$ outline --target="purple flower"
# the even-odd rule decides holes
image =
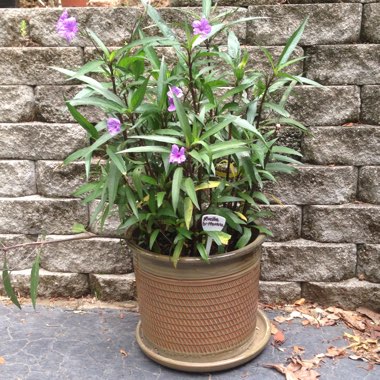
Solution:
[[[69,17],[67,10],[65,10],[60,17],[56,25],[56,30],[59,36],[66,39],[68,43],[72,43],[71,42],[75,37],[78,31],[78,27],[76,19],[73,17]]]
[[[211,26],[208,21],[205,17],[201,17],[203,18],[199,21],[194,21],[192,24],[193,30],[193,34],[196,35],[201,35],[202,37],[206,37],[211,31]]]
[[[174,102],[174,95],[179,99],[183,97],[183,93],[181,89],[175,86],[171,86],[170,85],[169,90],[167,93],[169,104],[168,111],[171,112],[175,111],[176,109]]]
[[[116,118],[109,118],[107,121],[107,128],[108,132],[112,135],[114,135],[118,134],[121,130],[121,122]]]
[[[172,147],[169,159],[169,163],[176,163],[180,164],[184,162],[186,159],[185,152],[185,148],[183,147],[179,148],[175,143]]]

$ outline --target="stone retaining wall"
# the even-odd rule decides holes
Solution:
[[[285,204],[268,206],[275,216],[267,222],[276,237],[264,244],[262,272],[262,298],[263,302],[288,301],[303,297],[323,303],[333,303],[348,307],[364,305],[380,309],[380,28],[380,3],[376,1],[355,0],[333,1],[292,0],[278,5],[276,0],[226,0],[218,3],[239,7],[238,16],[267,16],[267,18],[235,27],[240,39],[246,45],[266,44],[276,52],[295,28],[308,15],[310,19],[299,52],[309,57],[301,68],[308,77],[327,85],[324,89],[300,87],[288,106],[295,116],[311,127],[313,134],[300,140],[296,133],[289,141],[303,149],[305,165],[295,176],[284,176],[271,191]],[[74,124],[63,103],[63,94],[74,94],[78,87],[66,83],[62,75],[48,68],[55,65],[76,68],[93,52],[85,40],[77,39],[70,48],[55,33],[55,23],[61,13],[58,9],[0,10],[0,239],[5,245],[34,241],[43,235],[49,240],[69,235],[74,222],[87,223],[89,210],[70,194],[82,180],[82,166],[61,167],[61,160],[87,141],[81,128]],[[101,237],[49,246],[43,252],[40,294],[47,296],[82,296],[91,292],[103,299],[129,299],[134,296],[134,280],[131,260],[124,246],[114,234],[111,220]],[[132,24],[140,10],[132,8],[84,8],[72,10],[82,26],[89,27],[99,34],[108,46],[120,46],[128,35],[123,26]],[[13,278],[21,292],[26,291],[32,259],[27,249],[9,253],[9,266],[15,270]],[[164,19],[177,22],[180,13],[175,9],[163,9]],[[200,0],[172,0],[172,6],[199,6]],[[20,37],[19,26],[22,19],[28,22],[28,37]],[[252,59],[257,59],[257,47],[249,48]],[[100,115],[90,110],[89,118],[95,120]]]

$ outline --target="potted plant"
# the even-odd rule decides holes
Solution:
[[[270,73],[249,69],[249,57],[229,27],[244,20],[228,22],[228,13],[214,15],[210,1],[203,0],[203,16],[184,26],[185,38],[180,38],[167,26],[153,7],[145,4],[145,11],[164,36],[145,37],[138,19],[131,32],[131,38],[122,48],[110,51],[91,30],[83,31],[96,47],[98,57],[78,70],[55,68],[73,79],[81,81],[85,86],[74,98],[66,102],[73,117],[89,133],[90,145],[73,153],[65,160],[66,164],[78,160],[84,160],[88,182],[75,192],[87,202],[98,201],[90,223],[99,221],[101,225],[116,207],[121,220],[120,231],[125,231],[129,249],[133,254],[141,319],[137,329],[137,340],[144,352],[153,359],[169,367],[190,371],[208,371],[225,369],[244,363],[262,351],[270,337],[269,322],[258,308],[260,252],[266,234],[272,234],[259,222],[264,215],[260,205],[270,203],[263,190],[266,183],[275,181],[276,174],[292,172],[301,153],[279,144],[277,134],[282,125],[306,130],[302,124],[291,118],[284,106],[296,83],[317,85],[309,79],[287,73],[289,67],[305,57],[291,57],[305,27],[306,19],[289,39],[277,61],[266,48],[261,48],[269,63]],[[58,21],[57,32],[71,43],[79,29],[75,19],[65,11]],[[96,124],[90,123],[76,107],[89,105],[99,107],[106,116]],[[169,46],[176,57],[171,61],[158,54],[162,46]],[[215,37],[224,33],[227,39],[227,48],[223,49],[214,43]],[[99,82],[99,74],[106,79]]]

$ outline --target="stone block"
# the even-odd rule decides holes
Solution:
[[[33,88],[28,86],[0,86],[0,123],[9,122],[19,122],[32,121],[34,118],[35,112],[34,95]]]
[[[3,47],[22,46],[29,41],[23,37],[20,32],[20,27],[23,20],[27,21],[29,19],[28,10],[15,8],[15,9],[7,8],[9,9],[1,9],[0,16],[0,46]]]
[[[364,166],[359,169],[359,186],[358,197],[361,201],[371,203],[375,203],[380,204],[380,166]]]
[[[299,282],[310,281],[339,281],[351,278],[355,276],[356,262],[356,244],[343,244],[321,243],[300,239],[291,241],[278,243],[272,242],[264,243],[263,248],[261,267],[261,279],[267,281],[295,281]]]
[[[279,241],[283,241],[296,239],[300,237],[301,227],[301,221],[302,215],[301,208],[293,205],[289,206],[281,205],[272,205],[268,206],[261,206],[262,211],[267,212],[271,215],[269,215],[260,219],[259,223],[263,225],[270,230],[273,234],[272,238],[268,237],[267,240]]]
[[[291,174],[285,174],[278,177],[278,182],[267,187],[266,192],[273,195],[284,203],[297,205],[308,204],[335,204],[346,203],[353,199],[356,195],[357,175],[357,169],[353,167],[348,167],[338,166],[334,167],[320,166],[308,166],[297,166],[297,171]]]
[[[366,123],[371,124],[376,124],[380,125],[380,86],[372,85],[368,86],[363,86],[361,89],[361,97],[362,103],[361,116],[361,120]]]
[[[104,301],[128,301],[136,299],[136,294],[135,273],[130,273],[128,274],[117,275],[111,274],[90,274],[89,278],[91,291],[95,295],[97,299]]]
[[[380,43],[380,37],[379,33],[380,27],[380,3],[376,0],[376,2],[369,4],[364,4],[363,15],[362,37],[364,41],[372,43]]]
[[[309,86],[301,86],[296,88],[288,100],[286,109],[291,113],[292,117],[308,126],[336,125],[340,125],[344,123],[359,120],[360,110],[360,91],[359,87],[353,86],[331,86],[322,88],[318,88]]]
[[[352,126],[332,127],[321,127],[311,128],[311,135],[305,136],[303,143],[304,162],[323,165],[329,164],[352,165],[376,165],[380,164],[380,153],[379,149],[380,139],[380,128],[375,126],[357,125]]]
[[[64,159],[71,153],[87,145],[87,135],[83,128],[78,125],[70,124],[48,124],[36,122],[35,123],[15,124],[10,124],[6,123],[0,124],[0,158],[3,159],[55,160]]]
[[[325,206],[321,205],[309,206],[304,207],[303,230],[303,237],[307,239],[323,242],[350,243],[380,243],[380,205],[359,204],[350,204],[334,206]]]
[[[355,45],[318,46],[307,48],[306,54],[309,58],[306,61],[306,69],[307,77],[323,84],[330,85],[349,85],[380,84],[380,72],[379,68],[380,56],[380,45],[369,44]]]
[[[278,0],[218,0],[217,3],[220,6],[229,6],[246,7],[252,5],[273,5],[278,4]],[[183,7],[192,6],[190,7],[202,6],[202,0],[170,0],[170,6],[175,7]],[[216,1],[212,1],[212,4],[216,4]]]
[[[143,10],[131,7],[111,8],[96,8],[84,7],[82,8],[73,8],[69,10],[69,15],[77,19],[80,30],[91,29],[103,42],[107,46],[123,46],[126,41],[130,38],[130,33],[136,20]],[[36,9],[30,10],[30,39],[36,44],[43,46],[68,46],[67,42],[56,33],[56,23],[62,12],[62,9],[55,9],[47,8],[45,9]],[[81,37],[79,33],[73,41],[71,45],[80,46],[93,46],[89,39]]]
[[[357,277],[358,275],[359,279],[368,281],[373,282],[380,283],[380,245],[370,244],[359,245],[358,250]]]
[[[40,269],[39,277],[38,296],[43,297],[73,297],[78,298],[89,294],[88,275],[77,273],[59,273],[49,272],[43,269]],[[28,297],[30,292],[30,275],[31,269],[27,269],[25,270],[15,271],[11,273],[11,282],[16,291],[22,296]],[[0,281],[0,293],[5,294],[3,287],[2,281]]]
[[[71,123],[76,122],[70,113],[65,103],[64,98],[70,100],[81,90],[80,86],[73,85],[71,86],[38,86],[36,89],[36,110],[38,119],[45,122],[60,123]],[[98,122],[105,117],[104,113],[94,107],[84,107],[80,106],[76,108],[91,122]]]
[[[124,274],[132,271],[132,257],[127,251],[126,245],[120,239],[104,238],[90,238],[92,239],[65,241],[60,243],[46,245],[41,256],[41,267],[52,272],[94,273],[107,274]],[[74,237],[73,235],[69,236],[49,235],[46,240],[55,241],[67,238]]]
[[[159,12],[162,18],[173,30],[181,40],[185,40],[185,33],[183,25],[186,21],[191,24],[193,20],[198,18],[201,19],[202,12],[202,8],[198,7],[190,7],[185,9],[181,8],[160,8]],[[229,7],[218,7],[215,13],[216,15],[231,11],[231,15],[226,18],[225,21],[233,21],[247,17],[247,9],[243,8]],[[241,43],[244,43],[246,39],[246,27],[247,23],[242,23],[234,24],[231,28],[234,32]],[[145,27],[147,27],[146,34],[152,36],[156,36],[161,34],[156,26],[150,27],[153,23],[148,19],[147,19]],[[213,43],[221,44],[226,42],[226,38],[225,34],[221,33],[213,39]],[[271,44],[269,40],[262,44],[264,45]]]
[[[74,69],[80,67],[83,63],[83,54],[81,48],[46,48],[35,47],[31,48],[0,48],[0,83],[12,85],[22,84],[33,85],[66,83],[66,76],[51,68],[53,66],[62,67],[68,69]]]
[[[87,208],[82,205],[79,199],[53,199],[40,197],[35,195],[17,198],[0,198],[0,233],[5,234],[16,234],[20,233],[27,234],[39,234],[43,233],[58,234],[66,234],[71,233],[72,226],[76,223],[81,223],[85,225],[87,222]]]
[[[21,247],[10,250],[7,253],[7,265],[10,270],[20,270],[27,269],[32,267],[35,256],[34,249],[36,248],[32,246],[29,247],[25,246],[26,247]],[[32,237],[20,234],[0,234],[0,245],[2,246],[9,247],[24,244],[32,243],[35,241]],[[2,266],[4,257],[4,251],[0,249],[0,266]]]
[[[75,190],[81,185],[85,183],[85,168],[84,163],[78,162],[74,162],[68,165],[63,165],[63,163],[59,161],[37,161],[36,166],[37,184],[38,194],[49,197],[72,197]]]
[[[335,44],[352,43],[358,41],[360,36],[361,14],[362,8],[360,4],[317,4],[295,5],[280,5],[249,6],[248,10],[248,17],[266,17],[266,18],[250,21],[247,25],[247,40],[248,44],[266,45],[270,40],[272,45],[285,45],[286,41],[298,27],[306,17],[309,17],[303,36],[300,42],[301,46],[308,45]]]
[[[118,237],[122,238],[124,236],[124,232],[117,231],[120,224],[120,220],[117,206],[114,206],[106,219],[102,229],[98,222],[90,226],[90,231],[98,235],[103,236],[114,237]],[[100,201],[96,200],[91,202],[89,206],[89,211],[90,219]]]
[[[291,303],[301,298],[301,284],[294,282],[288,282],[272,281],[274,282],[266,281],[260,281],[260,292],[259,299],[261,303],[268,304],[280,304]]]
[[[338,306],[350,310],[354,310],[359,307],[366,307],[378,312],[380,311],[380,284],[376,284],[356,279],[351,279],[341,282],[330,282],[332,283],[317,282],[305,283],[302,287],[302,296],[309,301],[313,301],[325,306]]]
[[[8,160],[0,160],[0,196],[11,197],[15,197],[36,194],[35,168],[34,161]]]

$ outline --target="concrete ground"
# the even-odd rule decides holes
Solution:
[[[137,345],[134,334],[139,317],[137,313],[122,309],[100,308],[81,310],[59,306],[50,307],[38,305],[35,312],[31,306],[24,306],[21,311],[11,305],[0,303],[0,379],[15,380],[52,380],[56,379],[91,380],[119,379],[134,380],[188,380],[192,379],[219,380],[244,380],[253,379],[266,380],[285,379],[285,376],[274,369],[266,368],[263,364],[280,364],[287,365],[287,358],[291,357],[295,345],[305,348],[301,359],[310,359],[321,353],[326,353],[328,346],[343,347],[349,345],[343,338],[344,332],[352,332],[342,323],[332,326],[318,328],[310,326],[304,326],[296,319],[280,325],[285,337],[285,342],[278,347],[271,341],[262,354],[247,364],[235,369],[223,372],[202,374],[190,374],[167,369],[145,357]],[[315,370],[320,374],[320,379],[335,380],[380,380],[380,366],[375,366],[369,371],[367,363],[345,357],[340,359],[325,358]],[[282,313],[281,311],[267,311],[267,315],[271,320]],[[315,378],[309,376],[306,380]]]

